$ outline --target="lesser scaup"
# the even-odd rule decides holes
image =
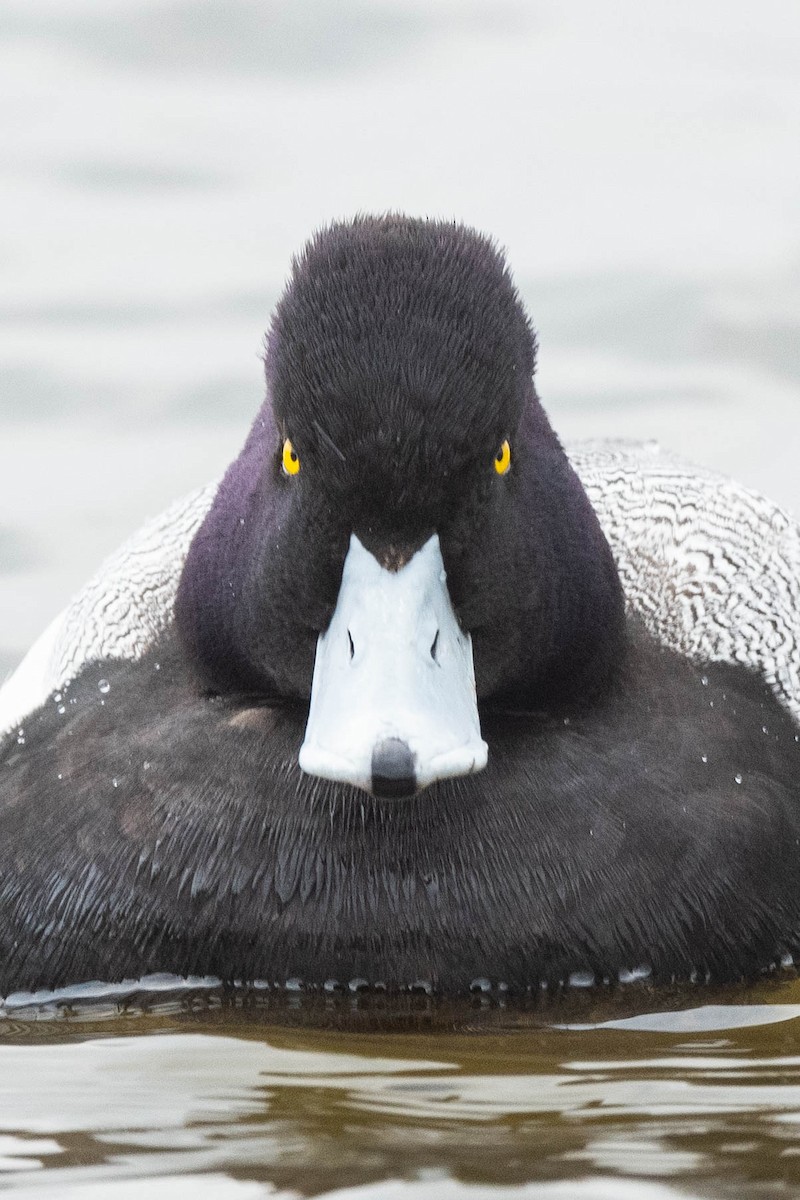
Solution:
[[[800,921],[800,751],[797,724],[755,670],[676,651],[625,610],[620,573],[586,491],[553,433],[533,389],[534,337],[502,258],[487,239],[458,226],[393,217],[338,224],[313,240],[297,263],[272,325],[266,357],[268,396],[243,450],[213,494],[176,575],[172,610],[131,658],[95,658],[5,739],[0,777],[0,990],[169,972],[314,983],[354,978],[401,987],[420,979],[453,994],[484,978],[520,989],[574,976],[612,977],[641,962],[659,979],[711,972],[719,980],[750,974],[797,950]],[[779,690],[788,659],[772,644]]]

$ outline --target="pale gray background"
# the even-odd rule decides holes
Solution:
[[[335,216],[385,209],[458,217],[494,234],[505,245],[541,336],[539,391],[563,435],[653,436],[687,455],[734,474],[800,512],[800,6],[796,0],[614,0],[536,0],[0,0],[0,677],[106,553],[164,503],[220,471],[239,445],[261,398],[260,340],[292,254],[315,227]]]

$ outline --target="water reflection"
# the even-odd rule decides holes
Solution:
[[[41,1009],[35,1019],[0,1022],[0,1164],[11,1192],[29,1196],[128,1195],[116,1188],[136,1184],[147,1197],[181,1178],[194,1195],[338,1195],[369,1197],[601,1197],[693,1195],[772,1195],[775,1183],[800,1183],[800,1058],[797,1051],[800,984],[753,993],[752,1001],[572,1026],[494,1006],[444,1011],[439,1025],[427,998],[419,998],[417,1021],[432,1023],[427,1031],[399,1033],[355,1020],[348,1031],[312,1029],[303,1024],[296,997],[277,1026],[278,1010],[209,1008],[198,1011],[179,1000],[167,1011],[92,1009],[65,1018]],[[339,1014],[358,1013],[348,997]]]

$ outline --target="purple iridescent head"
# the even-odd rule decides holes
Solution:
[[[312,701],[305,769],[369,787],[385,767],[415,784],[482,765],[474,729],[454,756],[464,723],[429,745],[420,730],[435,721],[426,705],[441,701],[414,690],[434,688],[452,666],[454,689],[540,709],[585,701],[607,678],[622,629],[622,597],[609,552],[593,512],[534,393],[535,336],[501,253],[488,238],[451,223],[385,216],[334,225],[316,236],[296,260],[266,342],[267,396],[241,454],[228,470],[211,511],[191,547],[176,603],[178,627],[205,686],[217,691]],[[376,768],[365,767],[367,749],[349,746],[347,728],[388,748]],[[374,721],[362,714],[360,696],[381,709]],[[441,704],[455,712],[461,700],[445,688]],[[330,713],[344,713],[348,720],[331,733]],[[350,774],[338,759],[362,755]],[[405,639],[412,648],[404,659],[396,643]],[[366,655],[375,670],[357,676]]]

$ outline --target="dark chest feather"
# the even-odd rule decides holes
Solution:
[[[720,979],[752,973],[800,943],[800,756],[796,728],[761,682],[738,667],[694,667],[634,632],[627,666],[608,697],[583,714],[553,717],[486,711],[482,721],[491,757],[485,773],[432,786],[408,802],[380,802],[351,788],[303,776],[296,763],[306,715],[303,710],[200,695],[167,644],[136,664],[98,663],[26,721],[21,745],[15,732],[3,746],[0,780],[0,990],[137,976],[156,970],[281,981],[294,975],[312,983],[356,977],[401,986],[425,978],[444,990],[464,990],[477,975],[521,987],[587,970],[601,977],[646,962],[662,978],[710,970]]]

